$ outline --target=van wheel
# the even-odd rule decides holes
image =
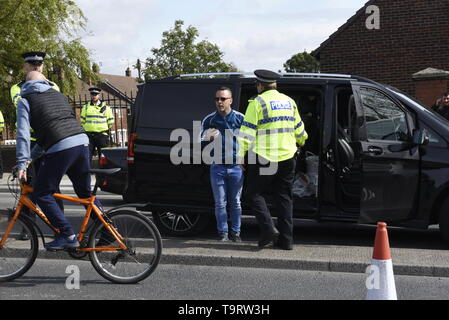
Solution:
[[[449,245],[449,198],[446,198],[442,204],[440,211],[439,218],[439,227],[441,236],[444,242],[448,245]]]
[[[177,213],[170,211],[166,211],[164,212],[153,212],[153,220],[162,234],[172,236],[192,236],[197,235],[206,229],[209,224],[211,220],[210,216],[206,214],[196,213]]]

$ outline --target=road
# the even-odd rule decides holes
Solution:
[[[322,223],[300,220],[295,221],[295,250],[291,252],[268,249],[259,252],[255,250],[258,234],[258,228],[253,217],[244,217],[242,223],[242,244],[224,244],[214,241],[215,231],[213,226],[204,233],[194,238],[164,238],[163,258],[168,257],[167,262],[160,265],[154,274],[142,283],[137,285],[121,286],[109,283],[96,273],[88,261],[58,259],[50,253],[41,252],[34,266],[22,277],[13,282],[0,284],[0,300],[7,299],[112,299],[217,300],[230,299],[259,300],[297,300],[308,299],[331,300],[335,299],[352,300],[364,299],[366,275],[362,273],[370,262],[375,231],[374,226],[334,223]],[[424,231],[389,228],[389,235],[394,264],[402,264],[401,270],[413,271],[418,264],[433,277],[411,276],[419,273],[409,273],[395,274],[398,299],[424,300],[429,299],[449,299],[449,277],[447,272],[442,272],[445,276],[435,273],[432,265],[444,268],[449,264],[448,248],[441,242],[438,229],[433,226],[430,230]],[[80,269],[80,289],[66,289],[67,274],[66,267],[74,264]],[[65,202],[65,213],[77,230],[84,211],[83,207]],[[98,192],[104,206],[108,209],[123,204],[121,196]],[[13,207],[15,201],[9,193],[0,191],[0,207]],[[309,266],[336,266],[338,269],[320,269]],[[347,274],[349,263],[358,262],[357,269],[351,268]],[[296,260],[302,268],[292,267]],[[51,234],[45,226],[44,233]],[[67,259],[67,253],[62,253],[63,258]],[[74,194],[65,190],[64,194]],[[235,266],[229,268],[228,262]]]
[[[12,282],[0,284],[0,299],[26,299],[42,299],[47,300],[60,299],[73,300],[109,299],[128,300],[132,299],[193,300],[352,300],[364,299],[366,292],[365,285],[366,275],[354,273],[320,272],[292,270],[227,267],[167,265],[160,265],[153,275],[141,283],[134,285],[117,285],[109,282],[98,275],[88,261],[47,260],[43,259],[37,261],[30,271],[24,276]],[[449,278],[395,276],[398,298],[410,300],[447,299],[449,292]],[[76,288],[72,271],[65,273],[68,265],[76,265],[79,269],[79,288],[67,289],[66,284]]]

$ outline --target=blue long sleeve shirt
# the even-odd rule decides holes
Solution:
[[[201,140],[204,141],[205,131],[212,128],[216,129],[220,131],[222,160],[221,164],[236,164],[237,150],[238,146],[236,138],[239,129],[242,123],[244,118],[243,114],[235,110],[231,110],[231,112],[224,116],[217,111],[210,114],[205,117],[202,122],[201,136]],[[213,151],[212,154],[213,157]]]

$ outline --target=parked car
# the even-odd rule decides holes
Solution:
[[[111,175],[96,174],[96,179],[100,182],[99,186],[102,191],[123,195],[125,190],[127,177],[127,147],[115,147],[113,148],[103,148],[102,153],[99,158],[98,163],[98,167],[103,169],[116,168],[121,168],[120,171]]]
[[[358,76],[329,74],[282,74],[277,89],[295,99],[309,136],[298,162],[294,201],[294,217],[328,221],[371,223],[385,221],[390,225],[423,229],[433,224],[439,224],[442,237],[449,243],[449,122],[399,90]],[[209,179],[209,167],[197,157],[199,151],[194,142],[198,133],[192,122],[201,120],[214,110],[213,96],[218,88],[224,86],[233,89],[233,109],[245,113],[249,98],[256,94],[254,75],[241,73],[182,75],[147,82],[139,86],[133,113],[128,150],[128,172],[125,199],[147,204],[145,209],[152,212],[156,223],[162,232],[174,235],[190,235],[200,232],[213,215],[214,205]],[[187,148],[190,164],[175,164],[169,155],[181,144]],[[190,134],[191,138],[188,143],[179,140],[182,132]],[[245,202],[245,185],[242,201],[244,213],[249,212]]]

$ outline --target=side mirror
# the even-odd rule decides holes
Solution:
[[[389,151],[394,152],[399,152],[411,149],[414,147],[427,145],[429,142],[429,137],[425,129],[421,129],[417,130],[414,130],[412,138],[410,142],[405,142],[401,144],[388,146]]]
[[[420,129],[414,131],[412,139],[412,144],[416,146],[427,145],[429,142],[429,137],[427,131],[424,129]]]

